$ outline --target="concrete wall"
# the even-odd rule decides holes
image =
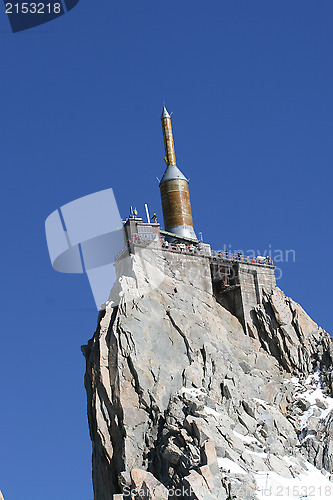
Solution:
[[[116,267],[118,278],[122,275],[133,276],[133,257],[142,270],[143,282],[149,282],[152,287],[158,287],[168,276],[178,280],[182,283],[188,283],[205,292],[215,296],[217,301],[239,319],[246,333],[251,334],[253,327],[251,313],[256,306],[262,303],[262,290],[272,290],[276,285],[274,268],[266,265],[224,260],[201,254],[189,254],[163,249],[159,241],[150,243],[147,239],[146,245],[130,243],[125,253]],[[135,220],[130,223],[126,225],[127,232],[125,239],[138,229]]]
[[[165,269],[165,273],[170,276],[175,277],[181,281],[189,282],[195,287],[212,295],[213,291],[210,267],[210,262],[209,257],[198,255],[185,254],[161,250],[164,258]]]
[[[242,300],[242,305],[243,311],[238,313],[243,315],[242,325],[247,333],[252,329],[252,321],[251,312],[255,306],[262,303],[262,289],[272,290],[276,285],[274,270],[272,267],[264,266],[260,264],[255,264],[239,263],[239,278]]]
[[[123,227],[125,247],[128,241],[143,241],[147,240],[147,242],[157,240],[159,239],[159,233],[160,225],[157,223],[144,223],[141,218],[129,218],[126,222]]]
[[[136,270],[140,268],[148,285],[148,282],[154,287],[169,277],[179,280],[183,284],[189,283],[198,289],[213,296],[213,291],[210,267],[210,262],[207,256],[195,254],[187,254],[163,249],[160,244],[155,241],[150,244],[144,245],[130,244],[116,263],[117,278],[124,276],[135,276],[133,269],[133,259],[135,259]]]
[[[262,289],[273,289],[276,285],[275,276],[273,268],[265,265],[253,263],[247,263],[236,261],[225,261],[224,260],[211,258],[211,271],[213,290],[216,300],[238,318],[247,334],[252,327],[251,312],[255,306],[262,302]]]
[[[249,305],[253,307],[262,302],[262,288],[270,289],[274,288],[276,285],[274,269],[270,267],[256,264],[239,263],[238,275],[240,284],[242,289],[243,300]]]

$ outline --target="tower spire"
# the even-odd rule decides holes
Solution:
[[[165,150],[165,159],[167,166],[172,165],[176,166],[176,161],[174,144],[173,137],[171,121],[170,115],[164,105],[162,112],[161,118]]]
[[[188,238],[192,241],[197,239],[193,226],[188,180],[176,165],[175,153],[170,115],[164,105],[162,112],[161,120],[165,147],[165,159],[167,166],[159,185],[160,189],[165,230],[184,239]]]

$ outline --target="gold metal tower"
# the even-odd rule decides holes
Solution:
[[[188,181],[176,165],[176,161],[174,144],[172,130],[171,119],[167,110],[164,105],[161,118],[164,141],[165,149],[165,159],[167,167],[159,185],[160,189],[165,230],[183,238],[187,238],[197,240],[193,227]]]

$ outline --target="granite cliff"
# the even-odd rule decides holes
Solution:
[[[117,262],[117,279],[105,308],[99,314],[97,329],[92,339],[82,348],[87,364],[85,379],[88,404],[88,417],[93,449],[93,481],[95,500],[128,499],[140,498],[162,500],[169,498],[216,499],[253,499],[277,495],[277,490],[298,485],[308,488],[330,488],[333,469],[333,414],[332,383],[333,349],[331,337],[313,322],[300,306],[276,287],[262,291],[262,302],[251,311],[252,324],[246,335],[238,319],[216,301],[210,285],[209,269],[204,262],[192,257],[187,259],[150,251],[125,256]]]

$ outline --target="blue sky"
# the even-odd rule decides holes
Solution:
[[[172,115],[178,165],[189,178],[195,230],[217,249],[230,244],[234,249],[295,250],[297,260],[279,265],[284,273],[278,285],[303,306],[315,321],[332,333],[332,228],[331,224],[332,148],[332,27],[333,5],[331,1],[247,0],[224,1],[152,0],[119,2],[82,0],[70,13],[48,24],[26,32],[11,34],[7,17],[0,10],[1,71],[1,210],[3,226],[1,308],[2,327],[0,487],[7,500],[91,500],[91,445],[88,432],[83,378],[85,363],[79,347],[91,337],[96,327],[96,309],[85,276],[63,275],[52,271],[45,242],[44,220],[56,208],[79,197],[110,187],[114,190],[122,217],[127,216],[131,204],[144,216],[144,202],[161,217],[158,181],[165,169],[160,117],[163,99]]]

